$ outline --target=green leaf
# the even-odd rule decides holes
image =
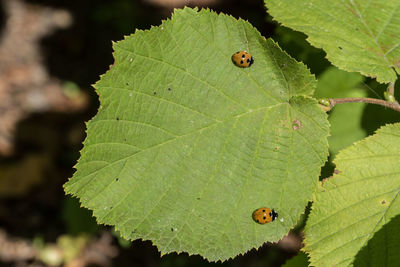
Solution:
[[[278,24],[272,21],[272,17],[269,16],[268,19],[273,23],[277,24],[272,37],[279,45],[283,50],[295,59],[302,62],[309,68],[311,72],[318,76],[324,70],[332,64],[325,58],[326,55],[324,51],[311,45],[307,40],[307,36],[301,32],[295,31],[291,29]]]
[[[296,256],[292,258],[287,261],[286,262],[283,266],[284,267],[305,267],[309,266],[308,259],[307,255],[303,252],[299,252]]]
[[[114,45],[115,64],[95,86],[100,97],[101,106],[98,113],[88,124],[87,136],[74,176],[65,186],[66,192],[80,198],[83,206],[92,210],[99,223],[114,225],[124,238],[151,240],[163,254],[184,251],[190,254],[199,254],[211,260],[225,260],[269,241],[277,241],[295,225],[315,189],[321,165],[326,161],[328,125],[326,115],[311,96],[317,83],[304,65],[293,60],[272,41],[264,38],[247,22],[205,10],[199,11],[186,8],[174,12],[171,20],[164,21],[160,27],[153,27],[148,31],[139,31]],[[252,211],[263,206],[274,208],[279,214],[279,219],[264,226],[252,221]],[[245,49],[253,55],[255,62],[250,68],[238,68],[231,60],[232,53]]]
[[[331,178],[324,181],[315,195],[312,210],[305,229],[306,236],[305,241],[305,251],[309,253],[311,265],[316,266],[347,266],[352,263],[357,253],[379,229],[393,217],[400,214],[400,202],[398,197],[400,190],[400,166],[399,162],[400,140],[400,124],[392,124],[380,128],[375,135],[369,137],[340,152],[335,160],[337,173]]]
[[[347,103],[345,104],[335,106],[329,114],[329,121],[331,125],[331,136],[328,137],[329,149],[332,157],[335,157],[339,150],[340,150],[367,136],[366,130],[362,128],[362,118],[366,103]],[[354,97],[367,97],[367,91],[360,86],[364,78],[359,74],[346,72],[330,66],[319,78],[317,88],[314,94],[315,98],[331,98]]]
[[[100,230],[97,224],[90,211],[80,208],[79,202],[75,199],[67,196],[64,200],[62,214],[62,218],[66,228],[67,233],[71,235],[77,235],[81,233],[89,234],[94,234]]]
[[[380,229],[368,243],[367,246],[363,247],[356,257],[354,264],[354,266],[400,266],[400,230],[400,216],[397,216],[392,219]]]
[[[368,1],[358,0],[339,1],[335,0],[328,0],[324,1],[314,0],[305,1],[301,0],[265,0],[268,11],[276,20],[289,27],[307,34],[309,42],[316,47],[324,49],[327,54],[328,60],[341,69],[352,72],[356,71],[371,77],[376,77],[378,81],[384,83],[396,81],[396,73],[400,72],[400,20],[400,0],[372,0]]]

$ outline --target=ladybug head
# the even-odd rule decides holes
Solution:
[[[273,222],[278,216],[278,214],[273,208],[270,213],[270,215],[272,219]]]
[[[253,57],[249,57],[251,58],[247,60],[249,64],[250,67],[254,62],[254,61]]]

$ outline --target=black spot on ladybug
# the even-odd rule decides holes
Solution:
[[[256,222],[259,223],[259,220],[257,218]]]
[[[242,61],[241,59],[240,64],[243,64],[243,60]]]
[[[242,58],[244,59],[245,58],[245,54],[242,54]]]
[[[263,216],[264,221],[266,218],[266,216]]]
[[[265,209],[261,210],[264,212],[265,212]]]

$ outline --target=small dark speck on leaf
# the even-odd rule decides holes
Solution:
[[[114,179],[117,181],[119,181],[119,178]]]
[[[119,121],[119,117],[116,117],[116,120]]]
[[[292,123],[293,130],[297,130],[301,128],[302,126],[302,125],[301,121],[300,121],[296,119],[296,121],[295,119]]]
[[[128,81],[127,83],[126,81],[126,85],[129,85]]]
[[[338,48],[341,50],[342,50],[342,47],[339,46]]]
[[[114,206],[110,206],[110,209],[114,208],[112,207]]]
[[[278,147],[274,147],[274,150],[275,152],[278,151]]]
[[[169,88],[168,87],[168,91],[171,91],[173,89]]]
[[[386,204],[386,201],[384,200],[383,199],[381,203],[382,205]]]
[[[153,94],[156,95],[158,93],[154,91]]]
[[[125,143],[127,140],[125,137],[124,139]]]
[[[172,233],[174,230],[172,227],[171,229]]]
[[[200,200],[200,197],[198,197],[197,200]]]
[[[356,31],[359,31],[359,28],[355,28]]]
[[[136,233],[137,229],[135,229],[131,232],[133,233]]]

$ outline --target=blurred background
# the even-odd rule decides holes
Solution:
[[[163,19],[169,18],[173,9],[188,6],[206,7],[247,20],[267,38],[272,38],[293,57],[305,63],[320,80],[316,96],[323,97],[367,96],[381,98],[384,88],[371,79],[364,80],[359,74],[342,72],[331,66],[322,50],[311,47],[305,40],[306,36],[280,26],[266,13],[263,0],[85,0],[1,0],[0,6],[0,266],[218,266],[279,266],[298,253],[301,245],[305,215],[294,230],[277,244],[268,244],[223,263],[209,263],[198,256],[170,254],[162,257],[151,242],[138,240],[131,243],[122,239],[111,227],[98,226],[88,210],[81,209],[77,200],[65,195],[62,186],[73,173],[85,135],[85,122],[94,116],[99,105],[97,96],[92,86],[113,62],[111,45],[137,29],[148,29],[153,25],[158,26]],[[323,169],[321,179],[331,175],[334,168],[331,160],[339,150],[371,133],[385,123],[399,121],[399,115],[382,107],[360,104],[350,104],[345,108],[331,113],[332,133],[330,140],[331,159]]]

